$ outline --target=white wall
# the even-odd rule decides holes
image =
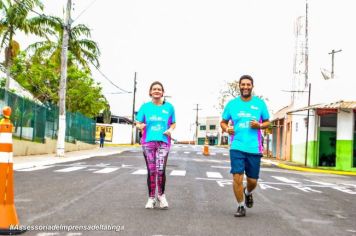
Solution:
[[[105,141],[106,143],[115,144],[131,144],[131,138],[132,126],[129,124],[119,124],[115,123],[111,124],[104,124],[98,123],[98,125],[103,126],[112,126],[113,128],[112,141]],[[134,141],[136,138],[136,128],[134,128]]]
[[[115,144],[131,144],[131,138],[132,126],[128,124],[111,124],[113,127],[113,136],[112,143]],[[135,132],[136,128],[135,127],[134,134],[134,141],[135,139]]]
[[[350,109],[348,110],[340,110],[337,117],[337,140],[353,140],[354,129],[353,125],[354,121],[354,112]],[[352,128],[350,130],[350,123]]]

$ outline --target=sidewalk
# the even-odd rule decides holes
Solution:
[[[274,158],[270,158],[264,157],[261,159],[262,163],[269,165],[278,167],[284,169],[306,172],[322,173],[327,174],[347,175],[356,176],[356,172],[334,170],[332,170],[317,168],[306,167],[302,164],[297,163],[283,160],[278,160]]]
[[[118,154],[135,146],[127,145],[120,145],[122,146],[108,147],[100,148],[98,147],[93,149],[87,150],[67,152],[65,153],[65,157],[58,157],[54,154],[35,155],[25,156],[19,156],[13,157],[14,169],[15,170],[23,169],[41,166],[67,162],[81,160],[89,158],[95,156],[105,156],[109,155]]]

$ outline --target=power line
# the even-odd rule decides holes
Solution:
[[[122,91],[125,93],[133,93],[131,92],[121,88],[115,84],[101,71],[97,66],[92,63],[92,64],[103,77],[113,85],[113,86]]]
[[[76,21],[79,17],[87,11],[97,0],[93,0],[79,15],[75,18],[72,22]]]

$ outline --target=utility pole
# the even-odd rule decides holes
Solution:
[[[342,51],[343,50],[339,50],[335,51],[334,48],[329,54],[333,55],[332,56],[332,61],[331,76],[332,80],[334,77],[334,54]]]
[[[308,143],[309,139],[308,141],[309,129],[309,121],[310,111],[309,107],[310,105],[311,89],[311,83],[309,83],[308,96],[308,105],[306,121],[306,137],[305,154],[305,166],[307,166],[308,149]]]
[[[196,141],[195,139],[196,143],[195,143],[197,146],[198,142],[198,128],[199,124],[198,119],[198,111],[202,109],[199,109],[199,104],[196,104],[196,109],[192,109],[195,110],[196,110],[196,123],[195,121],[196,127],[195,137]]]
[[[66,91],[67,69],[67,57],[69,37],[71,25],[71,18],[70,14],[71,8],[71,0],[67,0],[67,6],[65,20],[63,28],[63,38],[62,42],[61,61],[61,73],[59,93],[59,120],[58,129],[57,144],[56,157],[64,157],[65,151],[65,144],[66,122],[66,109],[65,105],[66,95]]]
[[[134,135],[135,119],[135,103],[136,87],[136,83],[137,85],[136,78],[136,74],[137,74],[135,71],[134,79],[134,83],[133,100],[132,117],[132,126],[131,141],[131,145],[135,144],[134,143]]]
[[[306,19],[305,26],[305,82],[304,87],[306,88],[308,85],[308,58],[309,54],[308,47],[308,1],[306,0],[306,14],[305,21]]]

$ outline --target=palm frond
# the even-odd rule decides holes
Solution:
[[[81,36],[91,37],[91,33],[90,29],[85,25],[83,24],[79,24],[71,28],[71,36],[76,39],[77,39]]]

